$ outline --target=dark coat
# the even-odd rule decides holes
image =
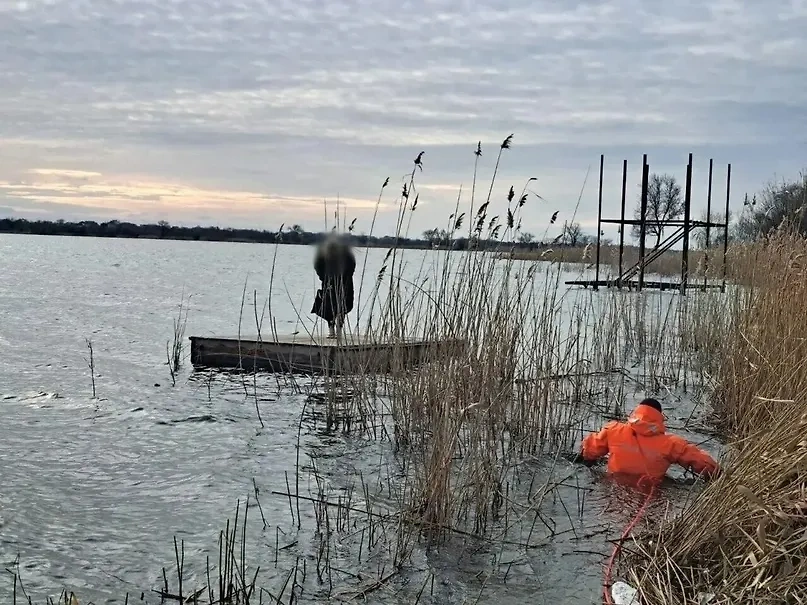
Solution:
[[[346,316],[354,307],[354,294],[353,277],[356,266],[355,258],[349,246],[345,242],[338,241],[319,246],[315,258],[314,267],[323,287],[318,291],[311,312],[331,323],[338,316]]]

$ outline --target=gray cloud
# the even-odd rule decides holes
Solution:
[[[655,168],[682,171],[687,150],[696,152],[701,173],[709,156],[735,165],[736,192],[757,187],[774,172],[790,175],[803,166],[807,109],[807,4],[804,0],[761,2],[731,0],[670,2],[631,0],[428,2],[282,0],[278,1],[148,0],[0,1],[0,137],[6,154],[17,159],[0,167],[0,179],[14,183],[26,169],[63,168],[102,172],[106,183],[161,180],[216,193],[215,200],[232,191],[290,200],[332,197],[372,201],[386,175],[398,180],[419,150],[427,150],[424,184],[453,185],[470,182],[475,141],[484,141],[489,163],[496,144],[511,131],[517,134],[502,175],[502,188],[536,175],[548,206],[535,206],[527,216],[538,232],[553,209],[573,207],[586,171],[604,152],[614,172],[625,156],[634,164],[647,151]],[[444,187],[426,189],[417,228],[443,221],[456,194]],[[190,223],[202,216],[273,227],[268,215],[176,208]],[[581,204],[581,217],[590,222],[596,194],[589,188]],[[137,216],[148,217],[148,205],[137,204]],[[383,229],[392,229],[391,213],[382,217]]]

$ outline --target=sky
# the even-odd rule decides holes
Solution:
[[[600,153],[605,155],[603,215],[619,216],[622,160],[628,159],[628,212],[636,202],[643,152],[654,172],[670,172],[683,181],[688,153],[694,153],[693,213],[705,209],[709,158],[714,158],[714,197],[724,206],[726,164],[732,163],[732,208],[741,211],[743,194],[756,192],[772,179],[796,178],[807,163],[807,0],[602,0],[465,1],[317,0],[0,0],[0,216],[76,220],[118,220],[276,229],[283,223],[320,231],[333,226],[335,209],[360,232],[369,233],[383,181],[390,179],[379,204],[374,233],[394,232],[401,187],[421,150],[424,168],[416,176],[420,204],[411,218],[410,234],[445,225],[459,198],[462,208],[469,206],[478,141],[481,145],[475,202],[487,196],[500,142],[512,132],[513,146],[504,152],[491,195],[492,211],[502,213],[511,184],[519,192],[531,177],[529,200],[523,209],[522,228],[540,237],[553,235],[563,221],[574,220],[596,233]],[[559,223],[548,224],[556,210]]]

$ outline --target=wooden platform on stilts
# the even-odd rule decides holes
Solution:
[[[300,333],[291,335],[237,336],[191,336],[191,362],[195,368],[208,367],[234,369],[247,371],[260,370],[276,372],[309,373],[383,373],[398,369],[408,369],[438,356],[457,355],[466,348],[464,341],[454,341],[408,338],[385,339],[366,335],[346,334],[338,339],[333,339],[317,334]]]
[[[620,282],[616,280],[570,280],[565,282],[566,285],[571,285],[596,288],[620,288],[628,290],[653,289],[662,290],[681,290],[681,282],[650,280],[645,280],[641,283],[642,289],[638,280],[624,280]],[[686,290],[698,290],[723,289],[722,284],[690,282],[686,284]]]

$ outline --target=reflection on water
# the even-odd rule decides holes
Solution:
[[[209,371],[191,374],[187,366],[172,388],[164,350],[183,289],[192,295],[187,334],[232,334],[238,322],[245,279],[260,302],[268,295],[274,247],[240,244],[0,236],[0,305],[2,309],[0,383],[2,470],[0,474],[0,560],[8,567],[18,554],[25,589],[38,600],[65,587],[96,603],[122,603],[126,592],[156,603],[151,589],[162,586],[162,567],[175,568],[173,536],[184,541],[188,584],[203,587],[206,556],[216,557],[219,533],[241,499],[252,498],[246,546],[249,565],[261,568],[258,584],[279,593],[291,570],[303,559],[309,569],[302,601],[316,602],[329,594],[362,595],[368,602],[401,603],[526,602],[591,603],[597,600],[608,539],[616,537],[637,505],[634,496],[602,480],[598,470],[574,466],[562,460],[537,459],[517,470],[511,488],[513,501],[529,502],[539,484],[552,480],[558,487],[542,501],[541,512],[513,507],[515,517],[500,521],[504,538],[496,544],[457,534],[446,544],[429,549],[418,539],[403,573],[390,576],[392,535],[377,536],[373,545],[367,521],[357,513],[328,540],[330,567],[320,583],[316,571],[323,542],[317,529],[317,495],[324,491],[329,501],[350,497],[359,510],[368,494],[379,509],[395,510],[401,470],[390,445],[383,406],[372,423],[378,434],[346,436],[322,395],[322,383],[302,377],[251,376]],[[317,285],[307,248],[281,247],[271,302],[279,331],[292,332],[309,321],[310,300]],[[93,340],[98,399],[92,399],[84,338]],[[369,250],[366,290],[370,290],[386,251]],[[662,489],[661,498],[680,506],[687,492],[673,484]],[[0,583],[0,602],[10,602],[11,576]],[[314,500],[291,504],[286,494],[297,489]],[[413,267],[429,262],[429,252],[412,252]],[[256,486],[260,495],[260,515],[253,509]],[[368,591],[379,576],[390,580]],[[265,426],[257,422],[256,404]]]

